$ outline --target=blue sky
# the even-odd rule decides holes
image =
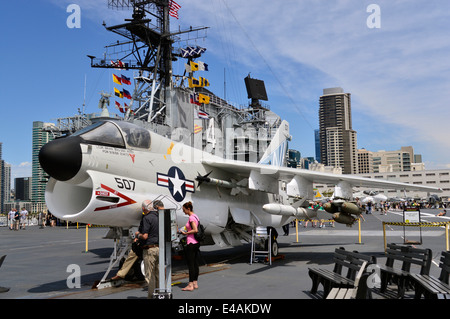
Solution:
[[[370,150],[396,150],[403,146],[413,145],[416,153],[422,154],[427,169],[450,168],[449,108],[450,94],[450,2],[446,0],[370,0],[246,0],[177,0],[181,7],[179,20],[171,18],[172,27],[208,26],[207,38],[198,40],[196,44],[208,48],[202,60],[209,64],[211,88],[218,96],[224,97],[224,69],[227,81],[226,98],[238,104],[247,104],[247,98],[243,78],[249,73],[254,77],[265,81],[271,109],[290,122],[293,139],[290,146],[301,151],[302,156],[314,156],[314,129],[318,129],[318,101],[324,87],[340,87],[352,94],[353,129],[357,131],[358,147]],[[128,11],[107,9],[107,0],[15,0],[2,4],[1,23],[1,56],[3,63],[0,78],[1,108],[3,113],[0,119],[0,140],[3,144],[3,159],[13,165],[13,177],[31,176],[31,130],[33,121],[50,122],[56,118],[74,115],[83,104],[84,82],[86,77],[86,113],[98,112],[99,92],[113,90],[110,70],[92,69],[86,55],[102,56],[105,46],[120,39],[102,27],[103,20],[109,26],[121,23],[132,14]],[[66,11],[69,4],[78,4],[81,9],[81,28],[67,28],[66,20],[71,13]],[[372,12],[366,12],[369,4],[377,4],[380,9],[380,28],[368,28],[367,21]]]

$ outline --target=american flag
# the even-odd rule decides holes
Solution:
[[[173,0],[169,0],[169,15],[178,19],[178,10],[182,7],[174,1]]]

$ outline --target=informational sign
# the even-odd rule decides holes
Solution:
[[[422,236],[421,227],[419,226],[417,231],[411,229],[416,227],[410,227],[409,224],[414,224],[410,226],[418,225],[421,223],[420,211],[419,207],[405,207],[403,213],[403,217],[404,239],[404,244],[422,244]],[[408,228],[408,231],[405,230]]]
[[[414,208],[405,208],[404,211],[404,222],[407,223],[417,223],[421,222],[420,216],[420,212],[419,208],[412,207]]]

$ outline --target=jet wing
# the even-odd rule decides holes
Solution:
[[[431,192],[442,192],[440,188],[398,182],[385,180],[373,179],[351,175],[326,173],[307,170],[273,166],[269,165],[224,159],[214,160],[209,158],[202,163],[212,167],[219,168],[232,174],[237,174],[243,177],[249,178],[249,188],[264,191],[276,193],[274,187],[279,188],[275,182],[279,180],[286,181],[289,189],[289,185],[295,189],[303,189],[307,186],[312,186],[313,183],[326,184],[342,185],[347,188],[356,187],[362,187],[380,189],[392,189]]]

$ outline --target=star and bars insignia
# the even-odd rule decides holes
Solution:
[[[172,196],[177,202],[181,202],[186,196],[186,192],[195,193],[195,185],[194,181],[186,179],[183,173],[178,167],[174,166],[169,169],[168,174],[157,173],[157,185],[168,188]]]

